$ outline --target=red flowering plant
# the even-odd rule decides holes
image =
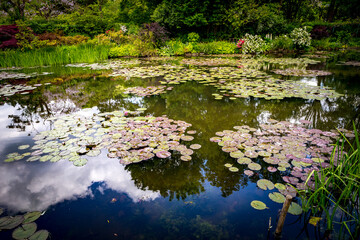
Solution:
[[[245,40],[241,39],[239,39],[239,40],[236,45],[237,45],[237,48],[240,49],[241,49],[243,44],[244,44]]]

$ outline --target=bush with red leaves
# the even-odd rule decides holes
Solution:
[[[0,28],[0,49],[11,48],[16,48],[18,47],[16,38],[15,37],[16,34],[19,33],[18,27],[14,24],[12,25],[1,25]]]
[[[317,26],[314,26],[311,32],[311,38],[313,39],[317,39],[317,40],[325,38],[330,36],[329,32],[327,27],[325,26],[315,25]]]

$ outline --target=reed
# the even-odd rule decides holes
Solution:
[[[343,230],[347,231],[352,239],[358,239],[360,232],[360,180],[360,143],[358,133],[354,124],[355,138],[351,140],[342,134],[340,139],[335,144],[330,160],[330,167],[321,169],[317,172],[313,171],[310,173],[306,181],[306,186],[310,180],[315,183],[315,187],[304,190],[299,192],[302,199],[304,211],[309,211],[314,215],[325,214],[327,230],[332,231],[335,224],[340,224],[340,233]]]
[[[102,61],[108,58],[109,47],[104,45],[97,45],[83,44],[81,45],[67,46],[51,47],[36,49],[23,52],[19,50],[12,50],[4,51],[0,52],[0,67],[31,67],[36,66],[59,65],[73,63],[85,62],[89,63]]]

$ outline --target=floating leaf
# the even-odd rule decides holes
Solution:
[[[273,201],[279,203],[284,203],[285,201],[285,197],[281,194],[277,192],[273,192],[275,193],[269,193],[269,198]]]
[[[230,155],[231,157],[236,158],[241,158],[245,155],[240,151],[233,151],[235,152],[231,152]]]
[[[18,215],[13,217],[12,216],[8,216],[0,218],[0,230],[12,229],[16,227],[21,224],[24,220],[24,217],[22,215]]]
[[[24,223],[30,223],[36,220],[41,216],[41,212],[37,211],[33,211],[35,212],[30,212],[25,214],[24,217]]]
[[[179,158],[183,161],[190,161],[192,159],[191,156],[185,155],[183,155]]]
[[[255,175],[254,174],[254,172],[250,170],[245,170],[244,173],[245,174],[250,177],[251,176]]]
[[[37,227],[36,223],[26,223],[28,224],[24,224],[17,228],[13,231],[12,236],[13,238],[18,240],[25,239],[29,237],[34,234],[37,228]]]
[[[292,202],[288,210],[289,213],[293,215],[300,215],[302,212],[302,208],[299,204]]]
[[[286,188],[287,187],[283,184],[281,183],[277,183],[274,185],[276,189],[277,188],[279,190],[285,190]]]
[[[159,158],[167,158],[171,156],[171,153],[167,151],[160,151],[156,153],[156,156]]]
[[[224,166],[228,168],[232,167],[233,165],[229,163],[226,163]]]
[[[266,179],[261,179],[257,181],[257,186],[261,189],[266,190],[270,190],[274,189],[274,184],[270,181]]]
[[[238,172],[239,170],[239,169],[235,167],[231,167],[228,169],[232,172]]]
[[[49,236],[49,232],[46,230],[40,230],[36,232],[33,235],[28,238],[28,240],[46,240]]]
[[[77,160],[73,161],[73,165],[79,167],[83,166],[87,164],[87,159],[83,158],[78,158]]]
[[[251,206],[254,208],[258,210],[263,210],[267,208],[268,208],[265,203],[264,203],[260,201],[255,200],[251,202]]]
[[[252,163],[248,164],[249,169],[254,170],[260,170],[261,169],[261,165],[256,163]]]
[[[199,144],[192,144],[191,146],[190,144],[190,148],[196,150],[201,148],[201,145]]]
[[[318,223],[322,218],[321,217],[317,217],[311,216],[309,220],[309,224],[311,224],[316,227]]]
[[[19,150],[23,150],[28,148],[31,146],[29,145],[22,145],[18,147]]]

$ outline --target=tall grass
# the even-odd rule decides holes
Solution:
[[[81,45],[67,46],[52,47],[42,48],[23,52],[19,50],[12,50],[4,51],[0,52],[0,67],[31,67],[36,66],[55,65],[59,65],[71,63],[87,62],[88,63],[97,62],[108,58],[109,46],[101,45],[94,45],[85,44]]]
[[[325,214],[326,220],[327,230],[333,230],[335,224],[340,224],[340,234],[343,230],[347,231],[352,239],[358,239],[360,236],[360,164],[360,143],[358,133],[354,124],[355,138],[351,141],[343,135],[336,143],[330,159],[330,167],[324,168],[317,172],[313,171],[309,174],[306,183],[313,180],[316,186],[312,189],[309,189],[299,192],[303,202],[303,207],[305,211],[311,211],[313,215]]]

